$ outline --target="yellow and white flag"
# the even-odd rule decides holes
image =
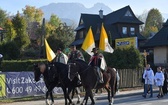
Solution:
[[[106,32],[104,28],[103,24],[102,24],[100,37],[99,48],[100,49],[106,52],[113,53],[114,50],[113,49],[110,45],[108,41],[107,33]]]
[[[55,53],[54,53],[48,44],[47,40],[45,38],[45,43],[46,53],[47,59],[50,63],[56,56]]]
[[[90,55],[94,54],[91,52],[94,47],[95,49],[95,44],[93,35],[91,27],[90,27],[88,32],[82,45],[82,49],[88,53]]]

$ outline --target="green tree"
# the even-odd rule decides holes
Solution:
[[[11,41],[16,37],[16,33],[13,26],[12,21],[9,19],[7,19],[4,26],[6,31],[6,35],[5,33],[6,36],[4,40],[7,41],[5,42]]]
[[[50,24],[56,28],[58,28],[61,22],[60,18],[56,15],[52,14],[50,18],[49,24]]]
[[[144,34],[146,37],[150,37],[149,36],[151,32],[156,32],[161,29],[163,23],[163,19],[161,14],[158,9],[154,9],[154,8],[149,11],[145,24],[144,33]]]
[[[56,48],[60,48],[59,47],[63,49],[67,48],[68,46],[69,48],[70,42],[71,44],[74,39],[74,28],[70,26],[68,26],[65,24],[60,24],[58,28],[56,29],[54,34],[53,34],[48,37],[48,41],[50,46],[54,51],[55,52],[56,52]]]
[[[16,16],[13,17],[12,21],[14,28],[16,32],[16,36],[14,40],[19,48],[20,48],[20,51],[23,51],[25,47],[26,48],[30,43],[30,40],[28,35],[26,31],[27,26],[25,18],[22,16],[21,17],[19,11],[16,15]]]
[[[7,14],[6,11],[5,11],[0,8],[0,27],[3,27],[5,22],[7,18]]]
[[[26,4],[25,9],[21,9],[23,10],[24,17],[25,15],[26,20],[28,23],[31,22],[41,22],[43,15],[43,14],[42,10],[35,8],[37,7],[27,5]]]

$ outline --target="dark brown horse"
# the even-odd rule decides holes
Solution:
[[[115,72],[112,68],[108,68],[107,71],[104,71],[103,74],[104,83],[98,83],[97,76],[93,67],[89,66],[88,65],[87,63],[81,60],[75,60],[71,65],[71,66],[69,70],[69,75],[70,79],[73,79],[77,73],[79,74],[81,78],[82,84],[86,91],[84,99],[82,103],[80,104],[83,105],[85,101],[85,105],[87,105],[88,98],[89,96],[91,100],[91,102],[92,100],[91,105],[95,105],[95,100],[94,102],[92,90],[93,89],[105,88],[106,89],[108,93],[108,97],[109,105],[112,105],[114,100],[114,95],[116,91],[115,87],[116,81],[116,70]]]

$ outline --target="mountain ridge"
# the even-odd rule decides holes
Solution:
[[[47,21],[48,19],[49,21],[51,14],[54,14],[58,16],[62,21],[62,22],[66,22],[68,26],[69,25],[77,25],[79,21],[80,17],[80,16],[82,13],[91,14],[97,14],[97,15],[99,14],[99,10],[103,10],[103,14],[105,15],[110,13],[112,12],[111,8],[110,8],[104,4],[102,3],[97,3],[95,4],[91,7],[90,8],[86,8],[83,4],[79,3],[50,3],[50,4],[42,6],[40,8],[44,13],[44,19],[45,17]],[[168,13],[161,13],[165,20],[164,20],[165,22],[168,18]]]

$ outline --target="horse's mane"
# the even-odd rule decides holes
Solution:
[[[74,61],[78,62],[84,66],[88,66],[88,64],[84,61],[80,59],[78,59]]]

